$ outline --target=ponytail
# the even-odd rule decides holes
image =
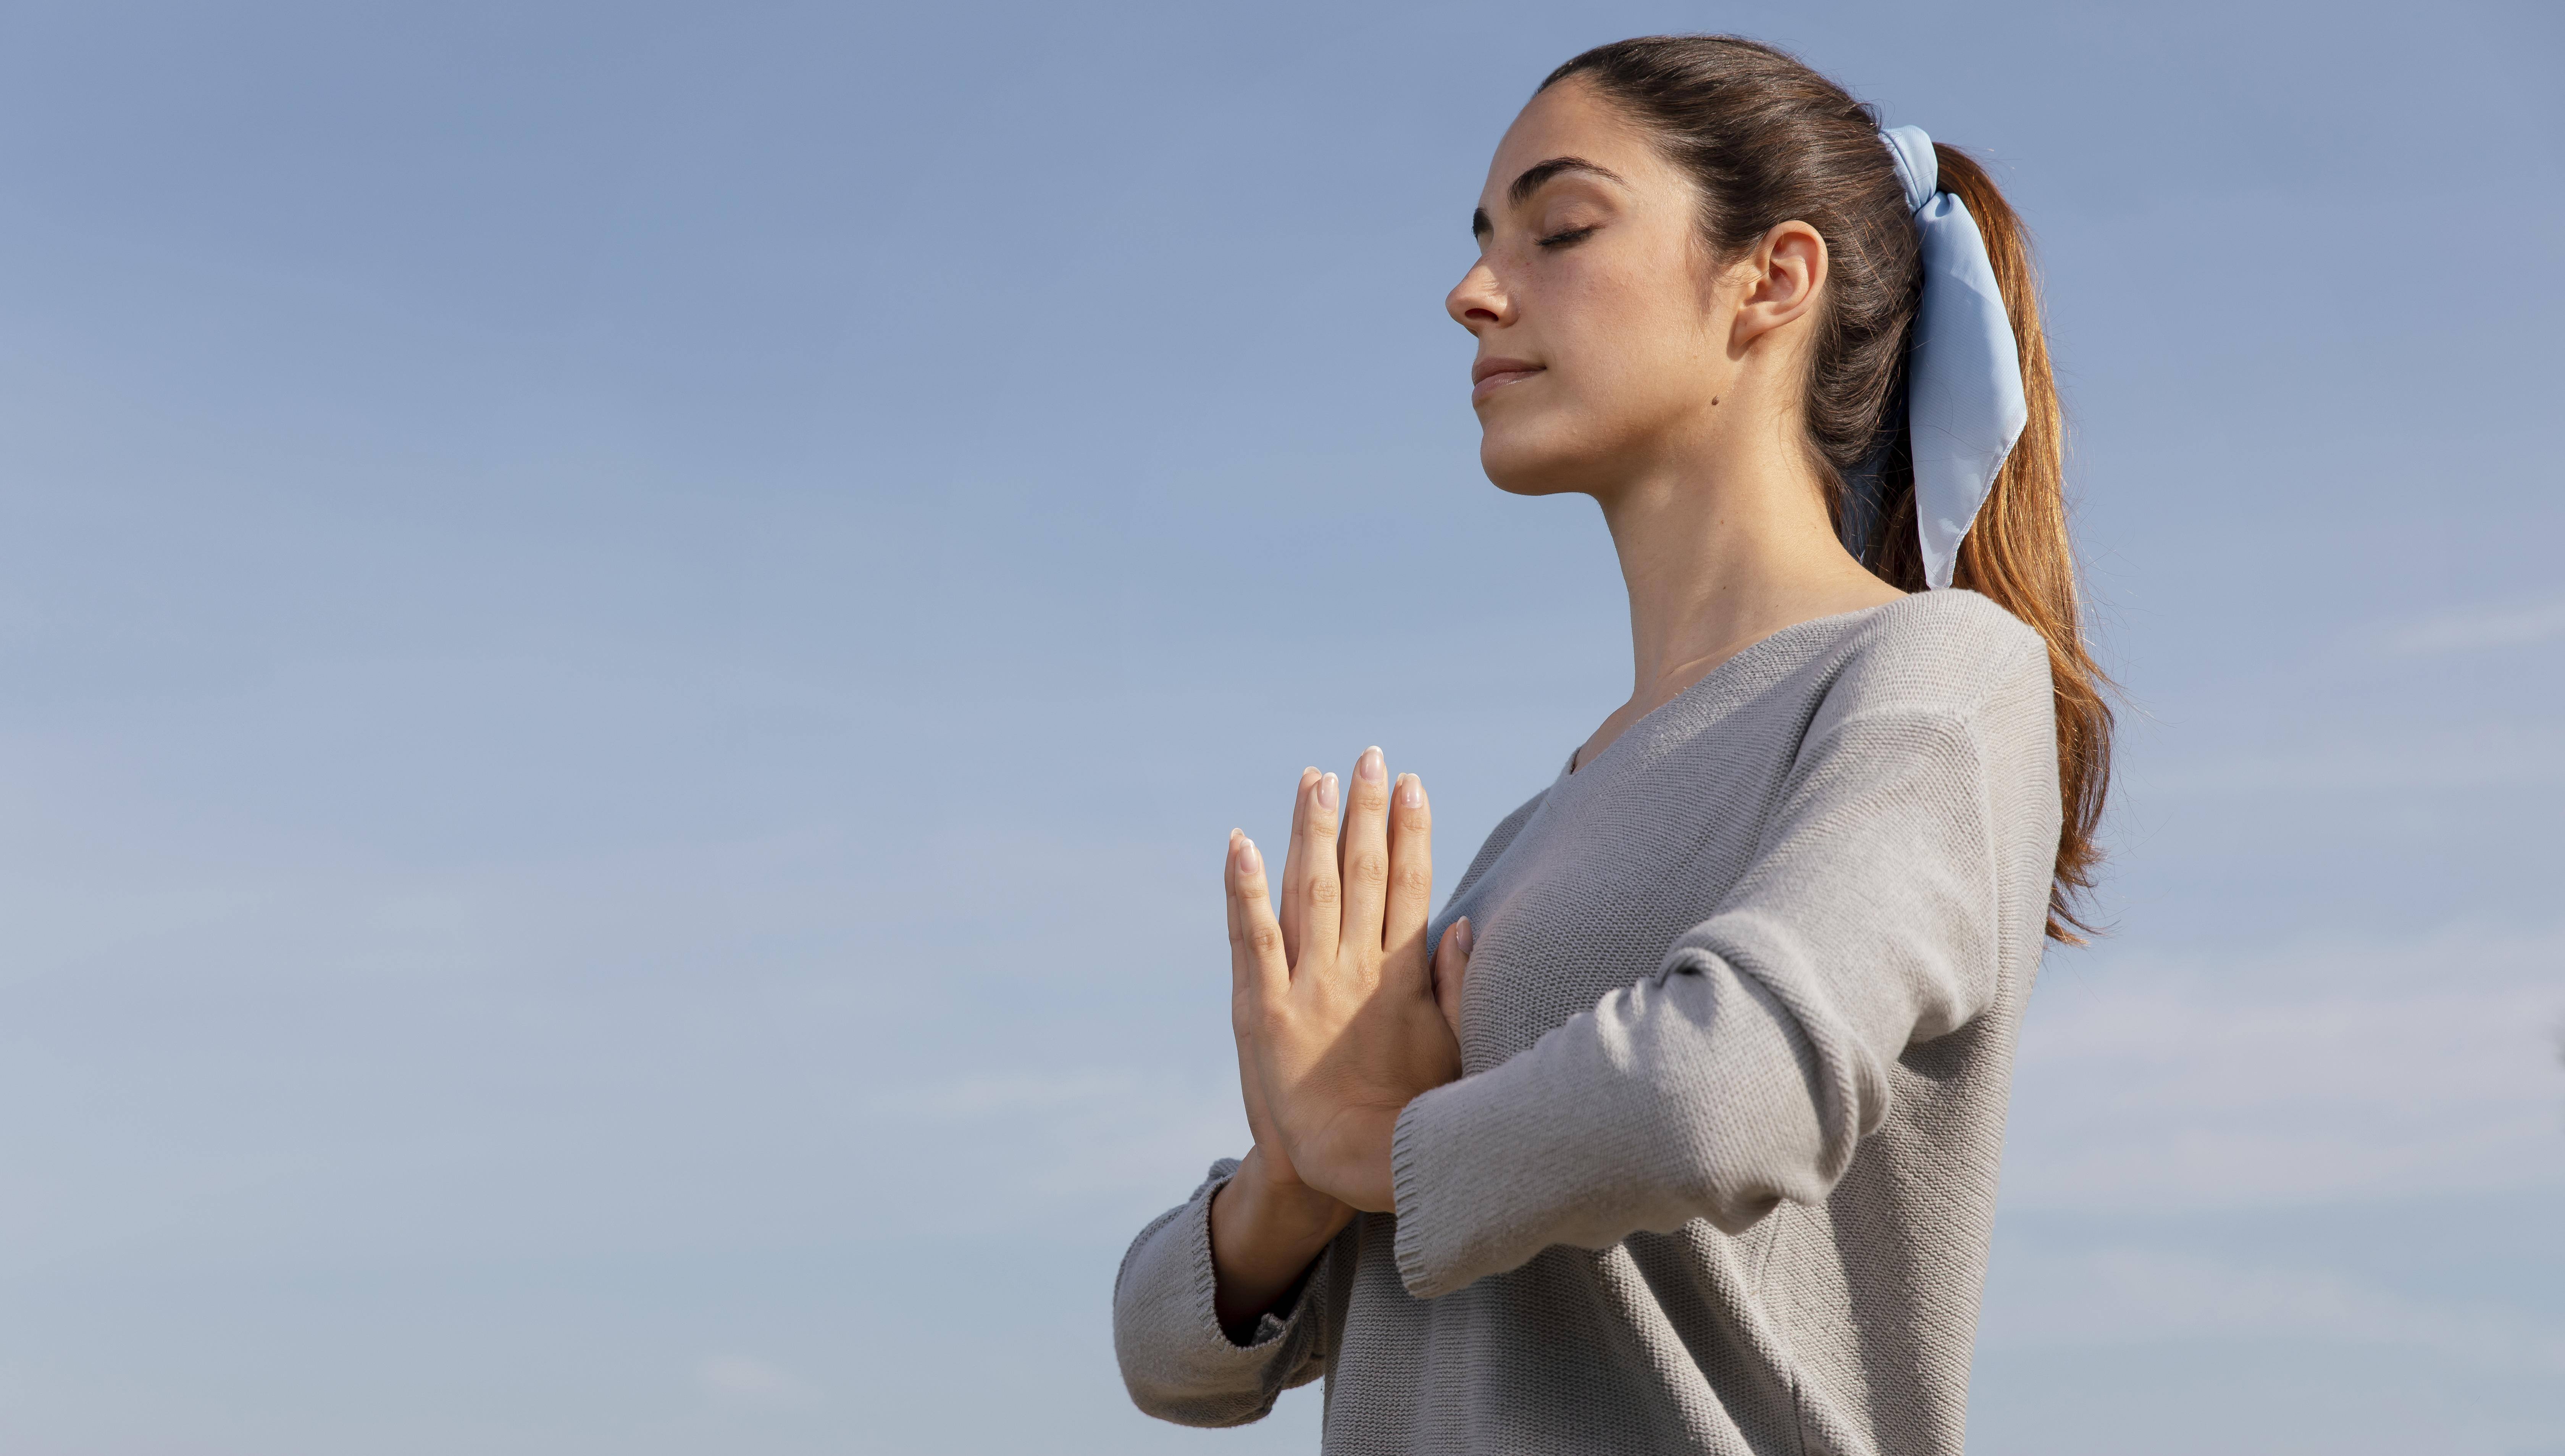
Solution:
[[[2064,500],[2063,422],[2048,354],[2037,284],[2023,224],[1981,164],[1963,150],[1936,142],[1941,187],[1959,196],[1980,228],[2010,320],[2020,362],[2028,420],[1960,547],[1953,582],[1994,600],[2046,639],[2054,696],[2063,821],[2051,892],[2048,935],[2069,943],[2083,943],[2077,933],[2092,928],[2079,914],[2101,858],[2096,836],[2109,782],[2114,716],[2104,694],[2109,686],[2087,644]],[[1910,479],[1883,544],[1904,547],[1892,583],[1919,590],[1923,581]]]

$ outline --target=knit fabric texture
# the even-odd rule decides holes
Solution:
[[[1733,657],[1503,820],[1430,929],[1470,916],[1476,935],[1462,1010],[1463,1077],[1410,1103],[1393,1136],[1394,1215],[1362,1214],[1322,1252],[1295,1293],[1238,1344],[1216,1322],[1208,1207],[1237,1163],[1223,1158],[1189,1199],[1145,1227],[1125,1255],[1113,1292],[1116,1354],[1140,1408],[1191,1425],[1259,1420],[1285,1388],[1325,1377],[1324,1452],[1355,1453],[1959,1453],[2015,1034],[2039,962],[2060,817],[2051,684],[2043,639],[1982,596],[1945,589],[1784,629]]]

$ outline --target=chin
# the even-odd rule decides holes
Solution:
[[[1500,489],[1511,494],[1533,497],[1582,492],[1592,494],[1600,458],[1589,437],[1560,420],[1485,421],[1480,455],[1487,478]]]

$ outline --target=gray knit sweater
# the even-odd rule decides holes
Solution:
[[[1431,928],[1467,914],[1477,932],[1462,1013],[1463,1077],[1410,1103],[1393,1136],[1395,1215],[1361,1215],[1318,1258],[1297,1292],[1238,1345],[1215,1322],[1207,1211],[1229,1159],[1187,1201],[1144,1228],[1124,1258],[1113,1297],[1117,1353],[1133,1399],[1150,1414],[1201,1426],[1258,1420],[1284,1388],[1326,1376],[1326,1453],[1959,1453],[2017,1021],[2038,965],[2059,817],[2051,689],[2043,640],[1984,597],[1952,589],[1790,627],[1738,654],[1502,821]]]

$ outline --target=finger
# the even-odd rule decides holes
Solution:
[[[1431,995],[1430,972],[1422,942],[1430,916],[1433,884],[1430,807],[1418,775],[1401,773],[1391,787],[1388,815],[1388,877],[1383,943],[1390,963],[1408,977],[1414,995]]]
[[[1233,1018],[1242,1100],[1253,1138],[1262,1145],[1274,1137],[1254,1046],[1263,1011],[1260,988],[1263,980],[1257,969],[1245,921],[1246,897],[1237,892],[1238,860],[1246,839],[1242,831],[1233,828],[1225,861],[1225,880],[1231,882],[1226,899],[1233,963]]]
[[[1313,765],[1302,770],[1294,796],[1290,831],[1282,881],[1279,917],[1286,961],[1296,962],[1299,957],[1300,930],[1305,908],[1303,903],[1307,856],[1304,852],[1303,822],[1313,812],[1312,803],[1320,773]]]
[[[1240,978],[1239,987],[1254,1001],[1269,1005],[1278,1000],[1289,981],[1280,928],[1273,913],[1264,862],[1253,840],[1241,834],[1235,838],[1229,860],[1230,897],[1237,926],[1234,956]]]
[[[1340,885],[1337,846],[1340,834],[1338,819],[1340,787],[1336,774],[1321,774],[1311,788],[1308,810],[1299,824],[1293,854],[1301,880],[1291,891],[1301,907],[1297,952],[1289,963],[1299,965],[1331,963],[1337,952],[1341,931]]]
[[[1227,896],[1233,955],[1233,994],[1232,1013],[1242,1100],[1253,1137],[1262,1143],[1271,1135],[1255,1045],[1263,1017],[1263,1007],[1255,988],[1260,982],[1247,949],[1247,938],[1242,923],[1242,898],[1234,894]],[[1229,853],[1234,858],[1243,835],[1234,829]]]
[[[1346,814],[1341,831],[1342,889],[1344,904],[1341,934],[1346,944],[1378,948],[1383,945],[1383,914],[1389,867],[1386,819],[1390,796],[1384,757],[1377,745],[1364,750],[1346,787]]]
[[[1224,899],[1228,936],[1232,957],[1234,1008],[1242,1004],[1241,998],[1251,983],[1251,974],[1246,955],[1245,934],[1241,912],[1241,901],[1235,886],[1237,856],[1245,836],[1240,829],[1232,828],[1224,859]],[[1236,1028],[1243,1036],[1248,1028],[1243,1021]]]
[[[1460,1039],[1462,997],[1474,934],[1471,922],[1464,916],[1446,928],[1436,947],[1433,963],[1433,975],[1436,1000],[1456,1040]]]

